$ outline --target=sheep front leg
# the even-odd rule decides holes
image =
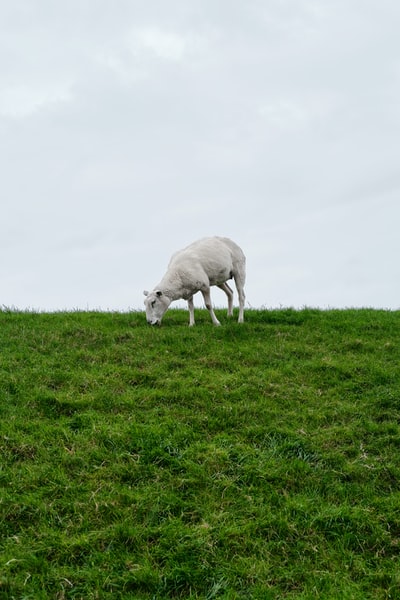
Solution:
[[[194,305],[193,296],[192,296],[188,299],[189,319],[189,326],[191,327],[195,325],[194,312]]]
[[[215,326],[220,326],[220,323],[217,318],[213,310],[211,302],[210,289],[211,288],[206,288],[208,289],[202,290],[201,289],[205,304],[205,305],[210,314],[212,321]]]

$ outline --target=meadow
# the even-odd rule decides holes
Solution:
[[[3,308],[0,319],[0,599],[31,599],[250,600],[303,599],[379,600],[400,598],[400,312],[377,310],[246,310],[244,325],[227,319],[225,311],[215,311],[223,326],[214,328],[206,311],[196,310],[196,326],[189,329],[187,311],[169,310],[161,327],[149,327],[142,312],[120,313],[83,312],[51,313],[22,312]]]

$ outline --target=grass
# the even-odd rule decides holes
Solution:
[[[229,599],[400,599],[400,312],[370,310],[322,311],[306,310],[247,311],[243,326],[218,313],[223,327],[213,328],[206,311],[196,311],[196,328],[188,328],[186,311],[168,311],[161,328],[149,328],[142,313],[36,313],[3,310],[0,315],[0,599]]]

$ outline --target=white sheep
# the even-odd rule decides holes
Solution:
[[[150,292],[144,291],[145,297],[146,318],[150,325],[160,325],[162,318],[172,301],[180,299],[188,300],[189,316],[189,326],[195,325],[193,295],[199,291],[202,293],[206,307],[210,314],[213,324],[217,326],[221,324],[216,317],[211,304],[210,287],[216,285],[226,293],[228,301],[228,316],[232,316],[233,298],[233,291],[226,282],[233,277],[237,289],[239,300],[239,323],[243,322],[245,295],[244,291],[246,259],[240,247],[230,239],[222,237],[209,237],[197,241],[172,255],[166,273],[158,285]]]

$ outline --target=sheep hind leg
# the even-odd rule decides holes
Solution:
[[[244,282],[240,276],[239,275],[235,275],[235,282],[238,294],[239,300],[239,313],[238,322],[243,324],[244,320],[244,309],[245,301]]]
[[[227,283],[226,282],[217,286],[226,293],[228,302],[228,317],[232,316],[233,314],[233,291]]]

